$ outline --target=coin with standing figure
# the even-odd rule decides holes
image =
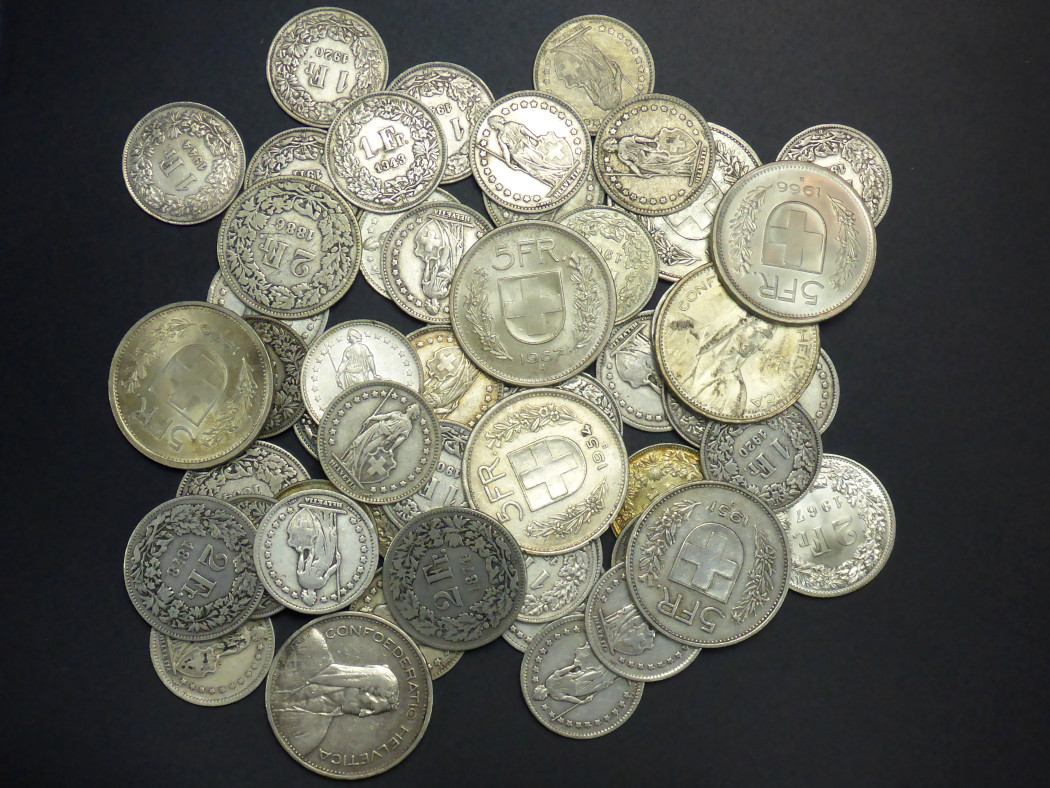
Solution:
[[[441,447],[439,460],[433,475],[421,489],[411,496],[400,501],[382,505],[383,512],[390,521],[400,528],[422,513],[447,506],[468,506],[462,480],[462,463],[465,447],[470,434],[470,428],[454,422],[440,421]]]
[[[495,202],[486,194],[482,194],[484,206],[493,223],[497,226],[519,221],[556,221],[561,217],[579,208],[601,205],[605,199],[605,194],[595,176],[593,166],[589,163],[582,185],[577,190],[567,201],[556,208],[538,213],[526,213],[510,209]]]

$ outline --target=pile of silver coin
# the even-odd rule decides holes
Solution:
[[[152,628],[150,648],[156,671],[172,692],[192,703],[217,706],[243,698],[266,680],[265,705],[277,741],[305,768],[336,778],[363,778],[389,769],[413,751],[432,717],[432,683],[470,651],[500,638],[524,653],[520,677],[524,702],[540,723],[561,736],[590,739],[620,727],[639,705],[646,682],[668,679],[694,662],[702,649],[739,644],[769,623],[791,589],[810,596],[836,596],[859,589],[881,570],[892,548],[896,524],[889,496],[873,474],[852,459],[823,453],[822,437],[840,401],[836,371],[820,344],[818,324],[855,302],[874,270],[876,225],[887,209],[892,184],[885,156],[867,136],[845,125],[816,125],[791,139],[772,164],[762,165],[751,147],[680,99],[657,93],[651,52],[633,28],[606,16],[585,16],[563,23],[539,46],[532,89],[495,99],[479,77],[459,65],[426,62],[389,81],[387,50],[374,27],[352,12],[321,7],[295,16],[276,33],[265,65],[274,99],[301,125],[270,138],[248,162],[235,127],[215,109],[186,101],[159,106],[133,128],[123,154],[124,177],[132,197],[149,215],[173,224],[195,224],[223,214],[217,244],[219,268],[203,302],[174,303],[149,312],[125,334],[109,370],[109,396],[118,426],[136,449],[163,465],[186,470],[176,496],[143,516],[128,543],[123,574],[133,605]],[[328,313],[352,287],[370,287],[423,325],[407,336],[366,316],[328,327]],[[295,456],[264,440],[291,428],[327,478],[314,480]],[[462,205],[439,187],[474,176],[489,216]],[[269,617],[287,608],[310,617],[278,650]],[[622,425],[679,436],[627,456]],[[618,535],[607,570],[599,538],[610,527]],[[645,311],[661,278],[671,282],[655,310]]]

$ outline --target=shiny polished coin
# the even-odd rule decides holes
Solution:
[[[374,28],[363,18],[349,11],[337,8],[316,8],[301,13],[289,20],[276,34],[267,57],[267,78],[272,94],[282,108],[298,121],[311,126],[329,127],[339,110],[355,98],[383,89],[388,77],[388,56],[382,40]]]
[[[438,185],[444,172],[446,156],[445,140],[434,115],[419,101],[399,92],[378,92],[363,96],[345,107],[334,120],[326,141],[325,164],[339,191],[352,203],[365,210],[380,213],[393,213],[407,210],[421,203]]]
[[[572,552],[548,556],[525,555],[525,564],[527,575],[527,592],[516,620],[525,623],[548,623],[571,613],[585,603],[602,570],[602,552],[600,539],[596,538]]]
[[[875,226],[879,223],[887,211],[892,189],[892,178],[888,161],[879,146],[869,137],[856,129],[839,124],[822,124],[805,130],[791,139],[777,156],[778,160],[806,161],[828,169],[848,182],[864,202]]]
[[[453,278],[450,302],[452,327],[462,349],[484,371],[510,384],[529,386],[551,385],[570,378],[591,364],[612,333],[616,301],[613,279],[607,265],[587,242],[566,227],[546,222],[517,222],[493,230],[476,243],[464,257]]]
[[[665,385],[664,390],[664,408],[669,422],[674,431],[687,443],[696,448],[701,447],[704,432],[711,420],[691,410]]]
[[[871,471],[853,460],[837,455],[825,454],[811,490],[790,508],[778,515],[787,533],[791,554],[790,587],[799,593],[819,597],[839,596],[856,590],[869,582],[882,570],[893,548],[896,527],[894,510],[887,491]]]
[[[416,66],[402,73],[391,82],[388,89],[405,93],[421,102],[437,117],[447,145],[447,159],[441,183],[446,184],[461,180],[470,175],[469,144],[472,131],[494,99],[489,87],[475,74],[462,66],[444,62],[432,62]]]
[[[578,739],[590,739],[610,733],[624,723],[638,707],[645,684],[615,675],[599,661],[588,643],[583,614],[564,617],[547,625],[533,637],[524,655],[521,671],[521,687],[527,706],[540,723],[561,736]]]
[[[605,195],[594,173],[593,166],[590,162],[582,184],[566,202],[554,209],[537,213],[526,213],[512,210],[500,205],[483,193],[483,202],[487,213],[496,226],[502,226],[509,223],[520,221],[555,221],[576,209],[604,204]]]
[[[540,389],[522,393],[502,401],[483,417],[470,436],[464,459],[464,477],[467,494],[474,507],[504,523],[525,551],[539,555],[565,553],[577,548],[604,532],[624,502],[627,486],[627,457],[622,438],[607,417],[595,406],[577,395],[553,389]]]
[[[838,408],[840,396],[840,388],[837,372],[825,350],[821,349],[819,361],[809,384],[800,397],[798,403],[813,420],[819,431],[823,433],[833,420]]]
[[[338,489],[330,482],[326,480],[314,479],[308,479],[290,484],[274,497],[279,501],[294,494],[306,491],[339,493]]]
[[[266,421],[273,398],[273,372],[265,344],[243,320],[225,309],[200,302],[180,302],[159,308],[139,320],[121,339],[110,366],[108,386],[111,408],[120,430],[137,450],[165,466],[184,469],[212,467],[240,453],[256,438]]]
[[[512,535],[492,518],[470,509],[459,507],[448,507],[420,514],[394,537],[383,564],[383,585],[389,609],[395,620],[415,640],[435,648],[467,650],[482,646],[500,637],[517,615],[526,592],[526,573],[523,556]]]
[[[422,513],[449,506],[468,506],[462,479],[462,463],[466,444],[470,434],[470,428],[454,422],[440,421],[441,446],[439,459],[433,475],[420,490],[408,498],[382,506],[385,516],[399,529]]]
[[[341,491],[357,501],[373,504],[390,503],[407,498],[423,488],[432,477],[440,457],[440,426],[432,410],[415,390],[389,380],[359,384],[347,389],[332,402],[320,423],[319,458],[326,475]]]
[[[234,496],[243,494],[266,495],[276,497],[291,484],[309,479],[309,472],[292,454],[277,445],[264,441],[256,441],[242,454],[223,464],[204,471],[188,471],[180,481],[176,496],[203,495],[228,500]]]
[[[714,156],[714,141],[708,124],[695,108],[679,99],[661,94],[648,94],[627,99],[607,115],[598,130],[595,142],[595,170],[603,188],[612,199],[635,214],[654,216],[672,214],[694,201],[710,182]]]
[[[276,645],[272,624],[267,620],[247,622],[228,634],[212,639],[195,642],[174,639],[156,630],[151,631],[149,640],[152,662],[159,678],[170,691],[187,702],[202,706],[218,706],[233,703],[249,695],[263,682],[271,665]]]
[[[797,400],[811,379],[819,357],[819,332],[817,326],[791,326],[769,322],[744,310],[723,289],[712,266],[705,266],[688,275],[673,288],[654,318],[654,348],[665,382],[688,407],[712,419],[730,422],[748,422],[763,419],[782,411]]]
[[[618,328],[598,357],[596,371],[600,381],[615,399],[618,410],[626,424],[647,432],[669,431],[671,426],[664,408],[664,385],[659,373],[651,341],[652,312],[643,312]]]
[[[199,641],[218,637],[233,631],[246,621],[258,605],[264,591],[251,558],[253,529],[249,519],[233,506],[223,501],[202,496],[188,496],[174,499],[157,506],[141,520],[131,535],[124,558],[124,577],[126,589],[137,611],[155,630],[180,640]]]
[[[298,763],[321,775],[341,779],[356,779],[374,776],[395,766],[413,751],[429,724],[433,699],[432,681],[427,665],[417,646],[399,628],[372,614],[341,612],[313,620],[293,634],[278,651],[266,683],[267,717],[280,744]]]
[[[219,232],[218,255],[223,278],[241,301],[264,315],[286,319],[302,318],[323,312],[336,303],[349,289],[358,271],[361,254],[360,232],[353,211],[334,189],[311,179],[295,177],[278,177],[259,182],[245,190],[226,213]]]
[[[595,134],[605,116],[627,98],[652,92],[654,85],[654,64],[649,48],[635,30],[620,20],[599,14],[574,18],[562,24],[549,35],[540,46],[534,66],[533,77],[536,90],[555,96],[564,101],[579,114],[589,132]]]
[[[258,312],[248,307],[234,294],[224,279],[221,270],[215,273],[209,288],[206,300],[210,303],[224,307],[240,317],[261,316]],[[330,312],[326,310],[320,313],[303,318],[284,321],[309,345],[323,333],[327,325]]]
[[[267,348],[274,369],[274,399],[269,416],[260,434],[260,438],[272,437],[292,427],[305,414],[305,405],[302,398],[300,384],[301,367],[307,351],[307,345],[295,331],[285,322],[270,318],[259,316],[245,318],[245,322],[260,336]]]
[[[715,258],[720,276],[728,291],[752,312],[780,322],[796,324],[815,323],[840,313],[857,299],[872,274],[876,255],[876,240],[872,220],[859,196],[846,181],[823,167],[803,162],[777,162],[760,167],[744,175],[728,192],[720,205],[714,228]]]
[[[318,452],[317,445],[319,424],[307,413],[304,413],[302,417],[293,425],[293,429],[297,438],[309,454],[316,459],[318,458]]]
[[[631,533],[638,519],[637,517],[629,521],[626,526],[622,528],[616,537],[610,561],[613,567],[620,563],[625,563],[626,559],[626,553]]]
[[[767,624],[782,604],[786,591],[790,559],[785,534],[773,512],[756,497],[734,485],[706,481],[686,485],[659,498],[639,519],[628,547],[626,569],[632,598],[645,618],[661,633],[683,644],[701,647],[728,646],[750,637]]]
[[[552,96],[531,91],[521,91],[501,98],[488,107],[483,117],[474,128],[470,148],[471,166],[476,180],[484,193],[498,205],[523,213],[538,213],[553,209],[566,202],[580,187],[587,173],[591,156],[590,137],[581,119],[570,107]]]
[[[253,527],[253,537],[266,514],[277,502],[275,498],[265,495],[247,493],[234,495],[227,501],[248,517]],[[251,619],[260,619],[267,618],[285,609],[284,605],[268,593],[264,592],[263,596],[255,611],[251,614]]]
[[[302,491],[283,498],[266,514],[257,531],[254,543],[254,560],[260,579],[268,592],[288,608],[311,615],[330,613],[347,606],[365,590],[375,573],[379,558],[377,536],[366,514],[358,505],[341,494],[322,491]]]
[[[629,459],[629,478],[626,498],[612,525],[613,532],[618,535],[629,523],[642,514],[651,503],[664,494],[681,486],[704,479],[699,453],[692,448],[672,443],[662,443],[647,446],[631,455]]]
[[[334,188],[334,184],[324,168],[323,155],[326,132],[320,129],[306,128],[294,128],[273,136],[262,145],[249,162],[245,177],[245,187],[247,188],[264,179],[282,176],[296,176],[312,179]]]
[[[176,102],[161,106],[139,121],[128,136],[123,153],[123,171],[125,183],[135,202],[150,215],[167,223],[181,225],[201,223],[221,213],[232,201],[240,189],[245,174],[245,153],[240,136],[229,121],[214,109],[192,102]]]
[[[580,373],[552,387],[554,388],[576,394],[587,400],[597,407],[610,419],[618,433],[623,433],[623,422],[617,405],[610,392],[594,377],[586,373]],[[514,387],[506,387],[504,398],[530,389]]]
[[[423,368],[422,395],[439,418],[473,427],[481,416],[502,398],[505,387],[502,382],[480,371],[461,350],[452,331],[446,326],[429,326],[414,332],[407,337],[418,356]]]

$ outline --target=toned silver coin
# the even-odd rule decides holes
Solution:
[[[439,418],[473,427],[481,416],[502,398],[505,387],[503,383],[480,371],[466,356],[460,348],[452,331],[446,326],[429,326],[414,332],[407,337],[415,350],[423,367],[422,395]]]
[[[824,432],[833,420],[838,408],[840,396],[840,388],[837,372],[825,350],[821,349],[817,367],[809,384],[800,397],[798,403],[812,419],[820,432]]]
[[[615,399],[618,410],[626,424],[647,432],[669,431],[671,426],[664,408],[664,386],[658,370],[651,339],[653,312],[643,312],[617,329],[597,359],[596,372],[600,381]]]
[[[435,648],[469,650],[482,646],[500,637],[517,615],[526,593],[526,573],[523,556],[512,535],[492,518],[468,508],[448,507],[420,514],[394,537],[383,563],[383,586],[389,609],[395,620],[415,640]]]
[[[308,413],[304,413],[302,417],[293,425],[293,429],[297,438],[310,455],[317,459],[318,457],[318,451],[317,446],[319,425]]]
[[[583,614],[577,614],[560,619],[547,625],[534,636],[525,651],[521,671],[521,687],[527,706],[540,723],[561,736],[578,739],[595,738],[611,732],[624,723],[635,711],[641,699],[644,683],[627,679],[613,673],[597,659],[587,640]]]
[[[341,494],[323,491],[303,491],[284,497],[269,510],[258,528],[254,542],[254,560],[260,579],[268,592],[287,607],[298,612],[316,615],[333,612],[347,606],[365,590],[375,573],[379,558],[377,536],[366,514],[358,505]]]
[[[227,502],[202,496],[187,496],[168,501],[156,507],[141,520],[131,535],[124,558],[124,577],[126,589],[137,611],[155,630],[180,640],[199,641],[218,637],[233,631],[246,621],[257,607],[264,591],[251,558],[253,527],[246,516]]]
[[[791,552],[790,588],[808,596],[827,597],[847,594],[865,585],[882,570],[893,548],[896,527],[894,509],[886,489],[870,470],[849,458],[825,453],[811,490],[790,508],[778,515],[787,533]]]
[[[780,322],[796,324],[816,323],[843,311],[858,298],[871,275],[876,258],[876,239],[872,220],[859,196],[846,181],[825,168],[805,162],[774,162],[748,172],[728,191],[721,204],[715,221],[715,261],[726,289],[752,312]]]
[[[340,492],[330,481],[317,479],[308,479],[290,484],[275,496],[277,501],[281,500],[297,493],[308,491],[316,492],[320,491],[334,493]]]
[[[504,97],[491,104],[473,130],[470,149],[471,166],[475,177],[483,192],[498,205],[523,213],[536,213],[551,210],[563,204],[580,188],[589,168],[591,149],[590,137],[580,117],[566,104],[552,96],[531,91],[521,91]]]
[[[674,431],[687,443],[694,447],[699,448],[702,444],[704,431],[711,422],[711,420],[693,411],[684,404],[669,388],[664,386],[664,408],[669,422]]]
[[[706,481],[685,485],[657,499],[638,520],[628,546],[626,568],[631,596],[645,618],[661,633],[681,643],[699,647],[720,647],[740,642],[764,627],[778,610],[786,594],[789,558],[785,534],[773,512],[758,498],[735,485]]]
[[[302,367],[301,388],[308,413],[319,423],[329,405],[342,392],[357,384],[382,380],[391,380],[419,390],[423,374],[419,359],[407,338],[396,330],[382,323],[369,320],[353,320],[332,327],[310,346]]]
[[[449,299],[453,275],[464,255],[478,240],[492,229],[492,225],[476,211],[460,204],[431,202],[421,205],[403,214],[387,234],[381,257],[381,266],[386,294],[408,314],[424,322],[445,324],[449,323]]]
[[[227,501],[248,517],[253,527],[253,542],[259,526],[267,513],[277,502],[275,498],[265,495],[247,493],[234,495]],[[284,605],[268,593],[264,592],[263,596],[257,608],[251,615],[251,619],[260,619],[267,618],[285,609]]]
[[[405,93],[418,100],[432,112],[438,120],[447,145],[446,165],[441,183],[446,184],[461,180],[470,175],[469,144],[472,131],[494,99],[487,85],[476,74],[461,66],[444,62],[431,62],[416,66],[402,73],[391,82],[388,89]]]
[[[657,248],[660,262],[660,277],[672,281],[677,281],[696,268],[714,262],[710,241],[710,236],[718,206],[729,188],[745,174],[761,164],[757,155],[749,145],[731,131],[709,122],[715,146],[711,181],[692,203],[666,216],[641,217],[641,222],[652,238]]]
[[[307,345],[295,331],[285,322],[270,318],[260,316],[244,318],[246,322],[262,339],[269,353],[274,373],[274,396],[270,414],[260,433],[261,438],[271,437],[285,431],[298,421],[305,412],[305,405],[302,398],[300,384],[301,367],[307,351]]]
[[[445,138],[434,115],[420,102],[400,92],[378,92],[363,96],[345,107],[334,120],[326,141],[325,160],[327,170],[341,193],[351,202],[364,210],[380,213],[393,213],[407,210],[421,203],[438,186],[444,171],[446,155]]]
[[[830,170],[850,184],[862,199],[875,225],[879,223],[887,211],[892,189],[892,178],[888,161],[884,153],[872,139],[856,129],[839,124],[823,124],[802,131],[787,143],[777,156],[778,160],[807,161]]]
[[[618,564],[626,562],[626,554],[630,536],[636,523],[638,518],[636,517],[629,521],[627,525],[621,529],[616,538],[611,556],[611,565],[615,566]]]
[[[585,626],[588,642],[595,655],[612,672],[625,678],[645,682],[662,680],[678,674],[692,663],[700,653],[700,649],[679,643],[655,631],[640,613],[629,593],[624,563],[617,563],[601,576],[588,600],[585,613]]]
[[[151,658],[158,677],[171,692],[187,702],[202,706],[222,706],[241,700],[263,683],[272,662],[276,645],[272,624],[267,620],[247,622],[232,632],[216,638],[197,642],[174,639],[156,630],[151,631],[149,641]]]
[[[393,522],[387,516],[382,505],[375,505],[361,504],[369,514],[378,536],[380,554],[385,557],[386,553],[393,538],[402,526]]]
[[[524,213],[507,208],[496,203],[483,193],[483,202],[487,213],[495,225],[499,226],[518,221],[556,221],[561,217],[579,208],[601,205],[605,199],[605,194],[597,180],[592,164],[588,163],[587,171],[582,184],[565,203],[553,209],[537,213]]]
[[[306,317],[327,310],[347,292],[357,274],[361,253],[360,232],[352,210],[334,189],[312,179],[296,177],[278,177],[259,182],[242,192],[224,217],[219,233],[218,256],[223,278],[241,301],[262,314],[287,319]]]
[[[525,623],[547,623],[569,614],[585,603],[602,570],[602,552],[600,540],[596,538],[572,552],[549,556],[526,555],[527,591],[516,620]]]
[[[246,306],[232,291],[224,279],[221,270],[215,274],[209,287],[206,301],[222,306],[241,317],[260,316],[260,313]],[[308,346],[323,333],[327,325],[329,314],[328,309],[322,312],[308,317],[282,321],[287,323],[304,341]]]
[[[657,499],[668,492],[689,483],[704,480],[699,453],[690,447],[671,443],[661,443],[646,446],[632,454],[629,459],[629,479],[626,498],[611,527],[614,533],[619,534],[634,521]]]
[[[540,46],[534,66],[533,76],[536,89],[562,99],[578,113],[591,134],[596,133],[604,117],[624,100],[633,96],[651,93],[654,87],[654,64],[649,48],[635,30],[621,21],[608,16],[589,15],[574,18],[562,24],[549,35]]]
[[[323,155],[326,132],[320,129],[306,128],[295,128],[277,134],[265,141],[249,162],[245,177],[245,187],[247,188],[264,179],[281,176],[295,176],[313,179],[333,188],[334,184],[324,168]]]
[[[617,432],[623,434],[623,422],[617,404],[609,391],[594,377],[586,373],[579,373],[573,377],[554,386],[554,388],[579,395],[599,408],[612,422]],[[504,398],[529,389],[509,386],[505,388]]]
[[[111,408],[121,432],[139,452],[166,466],[185,469],[212,467],[240,453],[254,440],[267,420],[273,397],[273,372],[265,344],[242,319],[220,307],[198,302],[180,302],[159,308],[143,317],[125,334],[115,352],[109,372],[108,391]]]
[[[266,683],[267,718],[280,744],[295,760],[311,771],[338,779],[368,778],[394,767],[413,751],[429,724],[433,699],[432,681],[427,665],[417,646],[399,628],[372,614],[341,612],[313,620],[293,634],[278,651]]]
[[[623,503],[627,488],[627,457],[622,438],[607,417],[593,404],[574,394],[552,388],[524,392],[500,402],[482,418],[472,433],[464,456],[464,478],[467,494],[474,507],[504,523],[525,551],[541,556],[569,552],[604,533]]]
[[[667,299],[657,311],[654,320],[654,349],[665,383],[691,409],[711,419],[729,422],[751,422],[775,415],[797,401],[811,379],[819,357],[819,331],[817,326],[792,326],[770,322],[748,312],[729,296],[719,282],[713,266],[704,266],[689,274],[670,290]]]
[[[578,233],[595,248],[609,267],[613,277],[616,291],[615,323],[622,323],[638,314],[647,304],[655,289],[658,278],[658,262],[656,249],[650,236],[634,218],[620,210],[601,206],[578,209],[556,220]]]
[[[287,22],[276,34],[267,55],[267,78],[272,94],[282,108],[298,121],[311,126],[329,127],[338,112],[353,99],[382,89],[387,81],[389,65],[386,49],[378,33],[365,19],[349,11],[337,8],[315,8],[299,14]]]
[[[519,620],[515,620],[502,635],[503,640],[520,652],[524,653],[535,634],[544,628],[547,625],[542,623],[532,624],[523,622]]]
[[[135,202],[151,216],[170,224],[183,225],[200,223],[220,214],[232,201],[241,187],[245,171],[245,154],[241,138],[230,122],[213,108],[191,102],[176,102],[161,106],[139,121],[128,136],[123,153],[123,171],[125,183]]]
[[[714,141],[708,124],[695,108],[679,99],[661,94],[649,94],[627,99],[604,118],[595,138],[595,171],[606,193],[620,205],[639,215],[665,215],[674,213],[692,202],[710,182],[714,156]]]
[[[439,422],[431,409],[416,391],[398,383],[380,381],[355,385],[338,396],[325,412],[319,428],[319,460],[327,476],[341,491],[357,501],[373,504],[390,503],[407,498],[423,488],[432,477],[439,461],[441,444]]]
[[[422,513],[449,506],[468,506],[462,480],[462,464],[465,448],[471,429],[465,426],[451,421],[440,421],[441,448],[438,463],[433,475],[419,491],[404,500],[382,505],[385,516],[399,529]]]
[[[291,484],[309,479],[309,472],[292,454],[277,445],[264,441],[256,441],[245,452],[221,465],[204,471],[188,471],[180,481],[176,496],[193,496],[202,495],[228,500],[234,496],[244,494],[265,495],[276,497]]]
[[[497,228],[480,239],[465,255],[454,276],[450,301],[451,323],[461,348],[483,370],[507,383],[528,386],[552,385],[574,376],[593,361],[612,333],[616,301],[613,279],[607,265],[585,240],[564,226],[545,222],[519,222]]]

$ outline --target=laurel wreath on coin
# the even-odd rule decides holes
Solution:
[[[814,163],[819,159],[838,156],[850,163],[862,183],[860,196],[865,205],[871,208],[873,215],[884,198],[885,188],[883,181],[877,175],[882,165],[875,153],[861,141],[840,129],[825,128],[815,130],[809,138],[794,144],[789,151],[785,151],[785,158]]]
[[[656,224],[656,217],[643,216],[639,218],[650,235],[656,247],[660,260],[661,269],[685,266],[700,266],[704,261],[696,258],[670,242],[665,234]]]
[[[857,236],[855,216],[853,212],[849,211],[842,202],[833,196],[829,196],[839,227],[837,240],[841,251],[840,259],[835,271],[830,278],[831,284],[837,289],[842,289],[852,280],[858,260],[859,246]]]
[[[528,405],[510,413],[502,420],[493,425],[485,434],[486,444],[489,449],[501,449],[505,443],[514,439],[523,433],[535,432],[541,428],[567,422],[579,422],[578,418],[568,406],[558,403],[546,403],[539,405]]]
[[[652,587],[657,586],[666,553],[674,544],[677,530],[681,525],[701,503],[697,501],[679,501],[668,506],[658,517],[653,525],[646,527],[644,533],[645,541],[641,551],[638,580]]]
[[[564,556],[564,561],[556,574],[559,582],[539,595],[527,592],[520,613],[529,616],[539,616],[566,608],[572,601],[581,583],[586,579],[587,573],[584,558],[576,553],[569,553]]]
[[[750,425],[732,425],[715,421],[708,429],[710,444],[704,445],[708,450],[704,460],[712,463],[712,477],[735,484],[767,499],[786,500],[799,496],[808,489],[811,471],[819,462],[816,445],[802,418],[788,411],[769,418],[766,422],[771,430],[786,434],[795,450],[791,463],[791,470],[783,481],[762,485],[743,475],[735,450],[737,439],[749,429]]]
[[[280,430],[284,429],[301,414],[302,397],[299,381],[299,372],[306,355],[306,348],[302,342],[296,341],[296,337],[266,321],[252,322],[251,326],[268,347],[272,347],[274,353],[287,370],[280,387],[275,386],[272,408],[263,429],[263,433],[270,433],[275,429]]]
[[[264,178],[278,175],[285,169],[297,161],[308,162],[318,162],[323,158],[324,144],[324,137],[317,138],[316,133],[306,132],[296,132],[282,139],[279,146],[271,150],[257,161],[250,176],[254,180],[260,180]]]
[[[465,302],[464,317],[474,330],[482,349],[499,359],[509,360],[510,357],[504,345],[492,328],[493,317],[489,309],[489,303],[487,295],[487,272],[480,268],[475,270],[470,281],[468,281]]]
[[[565,224],[585,237],[599,236],[620,246],[618,253],[608,250],[598,250],[607,261],[612,257],[617,264],[609,263],[610,269],[622,268],[624,272],[616,289],[617,304],[637,303],[638,293],[645,290],[644,274],[646,270],[646,261],[651,259],[651,249],[644,234],[626,218],[605,212],[595,213],[581,212],[571,217]]]
[[[739,602],[731,611],[732,620],[739,624],[754,616],[768,600],[772,592],[775,572],[776,550],[766,535],[755,526],[755,556],[746,578],[743,592]]]
[[[582,501],[570,507],[563,512],[541,521],[530,522],[526,527],[526,534],[531,538],[556,539],[563,538],[579,532],[583,526],[604,509],[605,503],[606,484],[603,480],[589,496]]]
[[[730,268],[739,274],[748,274],[751,269],[752,241],[757,228],[757,213],[765,198],[766,193],[770,187],[766,186],[759,186],[748,193],[734,216],[729,221],[729,241],[731,248],[736,251],[731,256]]]
[[[184,485],[180,485],[178,495],[206,495],[220,498],[224,497],[223,488],[233,482],[247,479],[265,486],[266,490],[256,490],[258,494],[275,495],[288,485],[301,480],[300,473],[279,454],[274,454],[270,452],[262,453],[256,444],[237,457],[217,467],[202,471],[188,471],[184,477]]]
[[[573,298],[573,303],[578,319],[573,326],[574,349],[582,348],[587,344],[590,336],[596,329],[600,314],[601,301],[593,263],[582,261],[576,254],[571,254],[567,257],[570,281],[577,285]]]
[[[243,422],[249,419],[258,386],[246,360],[242,358],[236,386],[233,393],[224,402],[212,425],[200,436],[199,441],[202,447],[209,449],[223,442],[231,435],[238,431]]]
[[[474,83],[464,75],[425,69],[413,74],[395,89],[417,98],[438,96],[443,95],[452,101],[462,113],[467,116],[471,131],[484,114],[485,108],[491,103],[491,99]],[[464,173],[470,171],[469,156],[469,146],[465,146],[456,153],[449,151],[445,168],[452,173]]]
[[[624,527],[647,507],[651,500],[641,496],[643,489],[667,478],[679,479],[682,484],[702,480],[700,468],[687,452],[676,450],[672,452],[654,454],[636,461],[630,469],[626,499],[616,519],[618,526]]]

